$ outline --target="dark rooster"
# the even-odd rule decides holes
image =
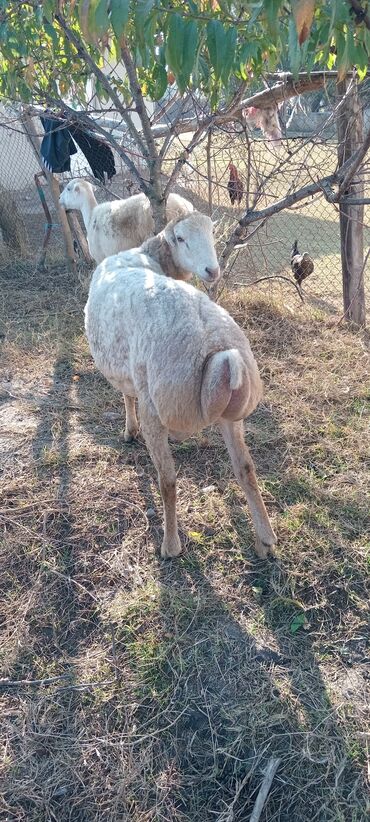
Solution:
[[[244,191],[243,183],[239,177],[237,169],[231,161],[228,166],[229,172],[230,170],[230,175],[227,187],[230,200],[233,206],[235,202],[240,205],[243,195]]]
[[[291,268],[295,279],[299,286],[314,270],[314,265],[313,261],[307,252],[299,254],[297,240],[294,241],[291,252]]]

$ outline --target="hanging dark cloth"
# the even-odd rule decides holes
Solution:
[[[52,172],[58,173],[70,171],[70,156],[77,153],[77,149],[73,141],[69,131],[64,125],[64,121],[59,119],[42,116],[40,118],[45,131],[45,135],[42,140],[41,147],[41,157],[47,169]]]
[[[41,119],[45,132],[41,145],[41,154],[43,162],[49,171],[59,173],[70,170],[70,156],[78,152],[74,142],[78,144],[90,166],[93,176],[103,182],[105,173],[109,181],[116,173],[113,152],[108,144],[102,139],[95,136],[90,132],[74,124],[65,125],[65,120],[55,117],[42,116]]]
[[[94,177],[104,182],[104,174],[105,172],[109,181],[116,173],[113,153],[109,145],[103,139],[95,137],[89,132],[83,130],[74,124],[69,126],[70,132],[85,156],[91,168]]]

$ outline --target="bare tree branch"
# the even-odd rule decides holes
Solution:
[[[126,70],[132,95],[136,106],[136,110],[141,122],[143,134],[145,138],[150,157],[152,161],[158,158],[158,154],[154,140],[149,116],[147,112],[141,88],[139,84],[134,63],[129,49],[123,37],[121,40],[121,51],[122,57]]]
[[[165,197],[162,190],[161,173],[161,158],[158,152],[153,135],[153,131],[149,116],[146,109],[145,103],[130,50],[126,43],[125,39],[121,37],[121,49],[122,59],[126,69],[132,95],[136,105],[136,111],[140,119],[141,125],[147,148],[147,162],[150,174],[150,185],[148,193],[151,202],[156,231],[160,231],[164,227],[165,221]]]
[[[236,119],[242,115],[242,109],[253,106],[257,108],[265,108],[272,104],[277,104],[289,98],[320,89],[325,85],[326,77],[325,72],[319,72],[318,76],[306,75],[296,81],[290,77],[285,78],[270,88],[242,100],[237,95],[225,111],[206,116],[200,123],[198,118],[185,121],[178,123],[174,129],[176,134],[206,129],[210,126],[218,126]],[[166,136],[170,126],[153,126],[153,132],[156,138]]]

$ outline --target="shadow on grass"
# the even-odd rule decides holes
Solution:
[[[59,356],[55,362],[52,385],[40,409],[40,420],[33,442],[33,466],[36,477],[35,495],[43,501],[37,515],[38,530],[30,531],[30,545],[20,529],[21,554],[9,570],[20,590],[25,587],[28,600],[23,617],[23,631],[18,643],[19,649],[8,671],[13,684],[0,681],[0,697],[11,709],[4,714],[3,733],[9,747],[1,793],[7,819],[17,822],[24,819],[37,821],[56,820],[60,822],[73,818],[82,822],[95,817],[96,805],[93,797],[85,796],[81,810],[76,811],[80,802],[82,774],[87,770],[79,740],[78,718],[81,714],[87,695],[74,688],[78,679],[78,657],[88,646],[93,631],[95,641],[99,626],[95,597],[83,586],[75,581],[80,552],[85,547],[76,541],[75,532],[76,524],[72,512],[71,470],[69,446],[73,366],[72,355],[67,351]],[[26,686],[23,680],[35,681],[35,686]]]
[[[226,535],[189,532],[187,551],[182,558],[168,562],[158,560],[156,578],[139,592],[140,602],[125,606],[116,621],[118,644],[124,646],[137,685],[133,743],[144,768],[146,787],[143,798],[135,785],[135,813],[150,814],[155,807],[158,818],[188,820],[226,819],[231,806],[235,820],[249,818],[268,758],[275,756],[282,761],[261,819],[334,822],[340,819],[362,821],[365,805],[362,781],[363,754],[338,714],[323,676],[314,646],[323,612],[319,607],[304,631],[305,604],[309,608],[308,592],[293,593],[290,569],[284,560],[258,561],[250,547],[254,537],[234,499],[227,507],[238,539],[230,544]],[[223,458],[216,444],[205,459],[202,450],[194,448],[180,449],[183,474],[194,482],[208,474],[210,456],[216,481]],[[152,487],[155,472],[149,462],[139,481],[144,506],[156,508]],[[150,530],[158,555],[162,536],[155,522]],[[332,576],[325,580],[323,571],[320,592],[323,599],[333,582]],[[278,425],[272,418],[270,437],[278,434]],[[338,601],[339,615],[350,603]],[[238,787],[249,772],[243,790],[238,795]],[[129,806],[122,804],[121,812],[129,813]],[[161,507],[156,513],[161,522]]]
[[[328,651],[331,668],[334,630],[357,609],[355,594],[363,596],[362,575],[354,560],[347,558],[347,590],[343,599],[336,600],[340,575],[336,566],[321,565],[320,546],[305,555],[302,523],[284,519],[284,512],[312,491],[299,477],[285,477],[283,458],[288,446],[276,416],[263,406],[248,420],[249,441],[260,481],[267,487],[278,476],[281,491],[266,503],[281,510],[282,560],[260,562],[252,553],[253,536],[240,491],[236,491],[226,453],[217,435],[173,447],[177,467],[181,464],[180,488],[201,489],[207,481],[220,486],[211,529],[206,516],[206,505],[191,512],[180,497],[181,518],[194,521],[194,531],[187,531],[187,551],[180,559],[165,563],[157,558],[161,539],[162,512],[155,471],[143,445],[125,446],[120,438],[124,419],[104,419],[105,410],[121,411],[121,399],[97,373],[81,373],[75,384],[72,349],[57,357],[52,388],[44,404],[33,447],[38,486],[53,500],[36,536],[42,547],[42,571],[34,605],[26,620],[35,658],[47,661],[49,674],[66,670],[75,685],[79,654],[92,659],[103,649],[110,655],[109,622],[115,625],[115,663],[120,677],[111,686],[78,690],[14,694],[6,708],[13,761],[6,765],[8,814],[10,820],[97,822],[101,820],[170,820],[176,822],[241,822],[250,815],[266,763],[272,755],[281,760],[260,822],[361,822],[365,818],[362,761],[348,687],[343,693],[344,707],[339,711],[323,673],[322,656]],[[80,423],[96,445],[111,448],[110,462],[93,453],[83,480],[92,494],[77,500],[70,452],[72,384]],[[282,357],[300,350],[300,325],[272,314],[251,318],[264,338],[264,350]],[[152,508],[148,532],[140,531],[137,540],[128,515],[131,503],[146,512]],[[330,551],[331,524],[317,521],[317,533]],[[82,518],[87,507],[86,532],[81,532],[75,511]],[[137,582],[131,567],[138,558],[149,566],[138,568]],[[132,469],[127,486],[119,475],[128,465]],[[97,506],[98,482],[107,488]],[[20,652],[15,674],[25,674]],[[29,656],[30,672],[35,678],[38,672]],[[115,577],[114,562],[124,565]],[[321,500],[330,518],[329,501]],[[153,544],[157,554],[148,561]],[[36,561],[29,568],[40,572]],[[223,509],[223,523],[216,518]]]

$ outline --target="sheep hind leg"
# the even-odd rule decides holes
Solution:
[[[164,536],[161,548],[161,557],[166,558],[178,556],[182,550],[177,524],[176,501],[176,472],[168,440],[168,433],[151,407],[148,403],[140,406],[140,416],[142,432],[149,452],[154,465],[157,470],[164,511]]]
[[[276,543],[276,537],[270,523],[266,509],[258,487],[254,464],[244,440],[244,430],[243,421],[233,422],[221,420],[220,425],[221,431],[231,459],[234,472],[239,484],[245,493],[251,513],[256,533],[255,551],[259,557],[265,558],[269,553],[273,554],[273,548]]]
[[[124,400],[126,416],[126,421],[124,435],[124,440],[127,442],[131,442],[135,437],[136,439],[139,429],[139,425],[136,413],[135,401],[135,397],[124,394]]]

